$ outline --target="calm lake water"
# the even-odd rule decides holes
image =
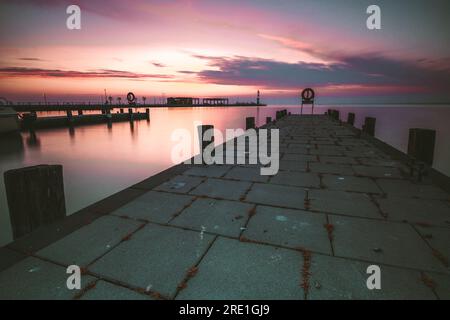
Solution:
[[[64,168],[64,179],[67,213],[71,214],[97,201],[174,165],[171,160],[172,147],[177,143],[170,138],[175,129],[188,129],[194,139],[195,123],[211,124],[223,132],[228,128],[245,128],[245,116],[255,116],[258,125],[264,124],[267,116],[275,117],[276,110],[287,109],[293,113],[300,113],[299,106],[268,106],[264,107],[165,108],[152,109],[150,121],[143,120],[135,121],[132,125],[128,122],[114,123],[111,128],[104,124],[77,127],[72,131],[66,128],[37,131],[35,138],[24,132],[20,139],[0,139],[0,246],[12,241],[12,235],[2,173],[10,169],[40,164],[62,164]],[[354,112],[356,116],[355,126],[360,128],[365,116],[377,117],[376,130],[377,137],[399,149],[405,151],[407,147],[408,129],[415,127],[435,129],[437,133],[434,167],[450,177],[450,106],[386,106],[372,105],[332,106],[324,105],[315,107],[315,114],[323,113],[330,108],[340,109],[342,119],[347,119],[347,112]],[[309,113],[311,108],[305,108],[304,113]]]

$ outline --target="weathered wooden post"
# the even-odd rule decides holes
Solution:
[[[128,108],[129,118],[130,121],[133,120],[133,112],[132,108]]]
[[[146,119],[149,120],[150,120],[150,109],[148,108],[145,109],[146,115]]]
[[[270,124],[268,123],[272,122],[272,118],[270,117],[266,117],[266,124]]]
[[[353,126],[354,126],[355,118],[355,113],[348,113],[347,122],[349,124]]]
[[[436,136],[436,131],[428,129],[413,128],[409,129],[408,154],[416,159],[425,163],[431,167],[433,163],[435,144]]]
[[[335,120],[340,120],[340,111],[336,110],[332,110],[332,118]]]
[[[246,120],[246,130],[253,129],[255,128],[255,117],[247,117]]]
[[[69,125],[72,125],[73,121],[73,117],[72,112],[71,110],[67,110],[66,112],[67,116],[67,120]]]
[[[375,132],[376,118],[370,117],[366,117],[365,120],[365,122],[362,128],[362,131],[367,134],[371,136],[375,136]]]
[[[29,233],[38,227],[53,222],[66,216],[65,200],[63,178],[63,167],[60,165],[40,165],[38,166],[28,167],[6,171],[4,174],[4,179],[8,204],[14,239],[18,238]]]
[[[276,120],[278,120],[282,118],[282,116],[280,111],[276,111]]]
[[[203,164],[205,164],[205,157],[204,152],[207,146],[211,144],[214,144],[214,126],[212,125],[201,125],[197,127],[198,131],[199,141],[200,150],[200,154],[202,161]],[[214,152],[212,152],[212,155],[214,155]]]

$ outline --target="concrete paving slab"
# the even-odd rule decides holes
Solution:
[[[242,237],[252,240],[288,247],[295,249],[301,248],[317,252],[332,254],[330,242],[328,238],[328,234],[324,226],[327,222],[325,214],[311,213],[301,210],[285,209],[263,206],[257,206],[256,215],[252,216]]]
[[[440,300],[450,300],[450,275],[446,275],[433,273],[426,273],[427,278],[431,279],[434,285],[434,289],[438,296]]]
[[[313,254],[311,260],[311,275],[309,280],[310,288],[308,295],[308,299],[315,300],[397,300],[435,300],[437,296],[422,282],[420,272],[411,270],[380,265],[381,285],[381,290],[368,290],[366,282],[370,275],[367,272],[367,268],[373,263],[368,263],[328,256]]]
[[[163,192],[150,191],[124,206],[112,212],[113,215],[128,217],[135,219],[141,219],[143,220],[161,223],[166,223],[172,219],[174,215],[178,214],[183,208],[191,203],[194,199],[194,197],[180,194],[175,194]]]
[[[421,199],[417,199],[394,196],[389,196],[386,198],[376,198],[376,200],[379,204],[381,209],[387,216],[389,220],[406,221],[413,223],[425,224],[450,227],[450,207],[444,200]]]
[[[372,201],[369,196],[365,194],[353,193],[343,191],[321,190],[309,190],[310,208],[314,210],[331,213],[340,214],[358,217],[363,217],[377,219],[383,219],[383,217],[376,206]]]
[[[331,190],[352,191],[358,192],[373,193],[377,193],[381,194],[382,192],[375,182],[369,178],[361,177],[350,176],[332,175],[326,175],[322,175],[322,182],[325,186]]]
[[[310,170],[315,173],[330,174],[351,175],[355,174],[354,173],[352,167],[348,165],[336,164],[314,163],[310,163],[309,166]]]
[[[123,242],[117,247],[92,265],[89,270],[104,277],[117,280],[128,285],[144,289],[149,288],[169,298],[174,296],[177,290],[177,286],[182,282],[188,270],[194,266],[205,252],[213,239],[213,236],[197,232],[156,225],[148,225],[132,236],[130,240]]]
[[[80,299],[81,300],[155,300],[149,295],[142,294],[127,288],[123,287],[101,280],[96,282],[95,286],[84,293]]]
[[[412,198],[414,197],[428,199],[437,199],[450,200],[450,195],[443,190],[433,185],[414,183],[408,180],[395,180],[381,179],[376,181],[381,188],[381,189],[390,196],[398,196]]]
[[[337,164],[341,164],[348,165],[357,164],[357,162],[354,158],[339,156],[320,156],[320,162],[322,163]]]
[[[400,170],[396,168],[391,167],[371,166],[354,165],[353,168],[355,174],[361,176],[377,178],[398,179],[402,178],[402,176]]]
[[[29,257],[16,264],[0,273],[0,300],[65,300],[72,299],[80,290],[69,290],[66,283],[69,276],[66,272],[66,268],[60,266],[34,257]],[[89,276],[82,276],[81,281],[81,285],[82,289],[95,279]]]
[[[247,195],[245,200],[251,202],[262,204],[292,208],[304,209],[305,190],[302,188],[268,184],[263,184],[255,183],[250,190]]]
[[[187,175],[189,175],[207,177],[221,177],[225,175],[231,168],[231,166],[227,165],[197,165],[187,170],[182,174]]]
[[[197,274],[189,280],[186,288],[179,293],[176,299],[203,299],[214,300],[218,299],[247,300],[285,299],[299,300],[303,299],[304,293],[300,285],[301,281],[302,256],[299,252],[269,246],[240,242],[236,240],[219,237],[208,252],[199,265]]]
[[[248,181],[259,182],[266,182],[269,180],[269,176],[263,175],[261,175],[261,173],[260,166],[244,167],[235,166],[223,177],[226,179],[231,179]]]
[[[248,219],[249,212],[255,205],[233,201],[209,199],[203,199],[201,198],[194,201],[191,206],[186,209],[169,224],[184,227],[200,231],[206,231],[212,233],[233,237],[239,237],[240,234]]]
[[[282,150],[287,154],[301,154],[305,155],[309,154],[310,149],[314,148],[314,146],[307,144],[302,145],[298,144],[292,145],[294,144],[289,144],[289,146],[287,146]],[[281,148],[280,151],[282,151]]]
[[[342,151],[334,150],[319,149],[321,148],[317,149],[311,149],[310,152],[311,155],[328,156],[343,156],[344,154]]]
[[[282,160],[280,160],[280,161],[280,165],[279,170],[282,171],[293,171],[306,172],[307,167],[308,163],[305,161]]]
[[[280,171],[270,179],[270,183],[283,185],[296,186],[303,187],[320,188],[320,178],[318,174],[311,173],[295,172]]]
[[[333,235],[333,239],[334,251],[336,256],[366,260],[396,266],[424,270],[444,272],[446,269],[440,261],[432,254],[432,250],[414,229],[409,224],[345,217],[329,216],[330,223],[334,226]]]
[[[209,178],[189,193],[191,194],[201,196],[206,196],[214,198],[226,199],[231,200],[238,200],[242,198],[250,187],[252,182],[240,181],[234,181],[230,180]]]
[[[361,164],[365,166],[392,167],[402,168],[405,166],[404,165],[397,161],[386,159],[363,158],[362,158],[358,159]]]
[[[447,264],[449,273],[450,273],[450,228],[440,227],[427,227],[415,226],[420,233],[426,240],[430,245],[434,249],[438,251],[434,254],[438,254],[439,259],[445,264]]]
[[[138,229],[143,223],[129,219],[124,219],[113,216],[104,216],[83,227],[54,243],[37,252],[37,255],[65,265],[76,265],[84,267],[110,250],[119,243],[124,237]]]
[[[313,161],[317,161],[317,157],[313,155],[295,154],[289,153],[287,153],[282,156],[281,160],[297,161],[302,162]]]
[[[187,193],[191,190],[197,186],[202,182],[204,178],[200,177],[196,177],[184,175],[178,175],[171,179],[154,188],[155,191],[163,191],[175,193]]]
[[[365,151],[367,152],[356,150],[352,151],[346,151],[345,150],[344,155],[348,157],[361,158],[383,159],[389,159],[391,158],[387,155],[380,152],[370,151]]]

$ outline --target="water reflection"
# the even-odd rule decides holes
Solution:
[[[41,143],[35,131],[31,130],[33,131],[30,131],[27,139],[26,140],[27,144],[30,148],[34,148],[39,149],[41,145]]]

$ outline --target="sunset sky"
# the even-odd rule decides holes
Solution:
[[[163,0],[82,0],[59,1],[45,0],[2,0],[0,4],[0,96],[15,101],[42,100],[43,92],[51,100],[65,99],[79,101],[101,98],[106,88],[108,95],[124,97],[131,90],[139,97],[146,96],[150,101],[166,96],[226,96],[232,99],[253,100],[256,90],[260,89],[266,102],[295,102],[301,89],[308,86],[314,87],[323,101],[374,102],[450,102],[450,0],[413,1],[372,1],[272,0],[193,0],[189,1]],[[366,26],[366,8],[372,4],[380,5],[382,15],[382,30],[368,30]],[[66,7],[75,3],[81,7],[81,30],[67,30],[66,25]]]

